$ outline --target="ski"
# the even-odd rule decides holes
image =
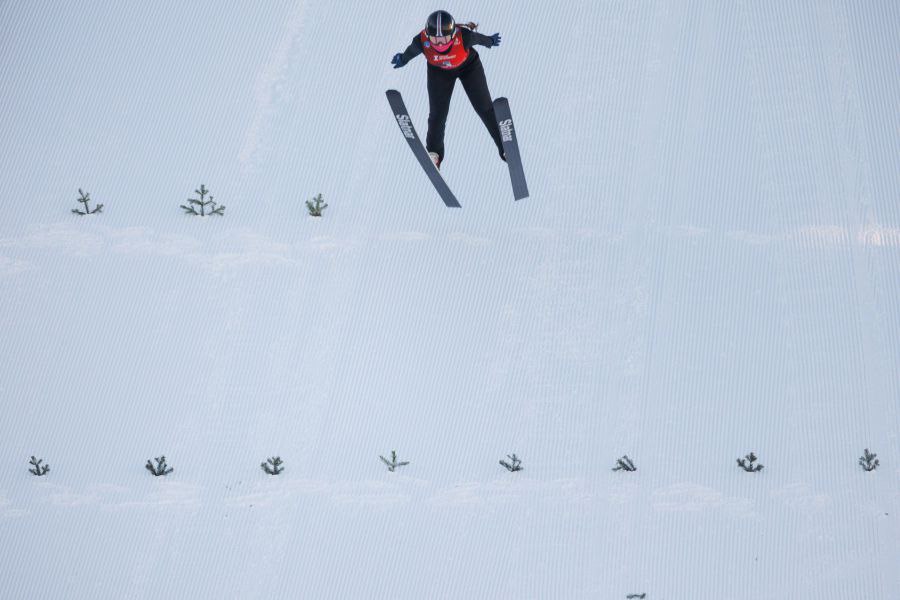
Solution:
[[[515,200],[523,199],[529,196],[527,185],[518,145],[516,132],[513,122],[507,98],[501,97],[494,100],[493,105],[500,130],[503,147],[510,174]]]
[[[430,158],[424,146],[414,128],[402,97],[399,91],[391,89],[385,92],[396,120],[410,148],[447,207],[460,207],[459,203]]]

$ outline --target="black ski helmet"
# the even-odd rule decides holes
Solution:
[[[430,14],[426,23],[426,33],[428,36],[437,37],[450,36],[454,35],[456,27],[453,17],[447,11],[439,10]]]

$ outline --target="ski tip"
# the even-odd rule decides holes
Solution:
[[[396,95],[400,95],[400,92],[397,90],[393,89],[389,89],[385,92],[387,96]]]

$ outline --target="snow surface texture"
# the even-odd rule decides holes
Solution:
[[[386,105],[384,89],[400,89],[423,136],[427,114],[424,61],[392,70],[390,56],[404,49],[435,5],[426,2],[296,1],[263,3],[178,2],[0,3],[0,185],[5,199],[0,225],[0,569],[4,598],[623,598],[645,593],[647,600],[897,599],[900,556],[900,369],[900,2],[676,1],[458,2],[445,8],[504,36],[499,49],[480,49],[493,95],[510,97],[532,196],[515,204],[504,165],[459,86],[452,101],[443,171],[463,208],[446,210],[413,159]],[[226,209],[223,217],[194,218],[178,208],[202,182]],[[101,214],[75,217],[79,187],[105,206]],[[329,205],[321,219],[307,217],[304,201],[321,192]],[[865,473],[856,462],[865,447],[878,454],[881,468]],[[163,454],[173,473],[153,478],[143,464]],[[734,462],[752,451],[765,469],[748,474]],[[284,473],[268,476],[259,465],[275,455],[283,458]],[[43,478],[27,473],[32,454],[52,468]],[[410,464],[389,472],[380,459],[392,452]],[[497,463],[514,453],[524,470],[511,473]],[[626,453],[637,471],[612,470]]]

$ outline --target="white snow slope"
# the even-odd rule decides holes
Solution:
[[[389,62],[421,28],[431,3],[304,0],[255,2],[0,2],[0,190],[0,576],[3,598],[572,598],[672,600],[900,599],[900,375],[900,3],[893,1],[682,0],[454,3],[445,8],[504,36],[500,48],[480,49],[492,94],[510,98],[532,196],[514,203],[507,172],[460,86],[453,97],[443,172],[463,208],[446,209],[411,156],[383,96],[387,88],[401,89],[422,136],[427,126],[424,59],[394,71]],[[203,183],[226,209],[223,217],[190,217],[178,207]],[[79,187],[105,206],[101,214],[75,217]],[[321,192],[329,206],[320,220],[307,216],[304,201]],[[163,454],[175,471],[157,479],[143,465]],[[264,474],[259,463],[277,454],[287,469],[278,477]],[[747,474],[735,462],[752,450],[766,468]],[[867,473],[856,463],[866,447],[878,454],[880,468]],[[410,464],[390,473],[378,457],[393,451]],[[32,454],[52,467],[44,478],[27,473]],[[516,452],[525,470],[508,473],[498,462]],[[626,453],[638,471],[611,470]]]

